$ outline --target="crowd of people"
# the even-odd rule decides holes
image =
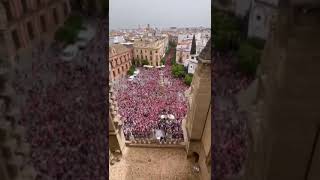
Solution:
[[[107,24],[104,20],[100,20],[97,26],[96,36],[80,54],[70,62],[63,62],[59,57],[59,53],[52,49],[36,53],[35,52],[31,69],[21,69],[16,71],[16,77],[14,83],[14,87],[17,93],[24,101],[20,102],[22,117],[19,123],[27,128],[27,140],[31,145],[31,157],[30,162],[36,169],[38,173],[37,179],[42,180],[80,180],[97,179],[104,180],[108,178],[107,165],[108,151],[107,149],[108,123],[106,119],[106,88],[108,87],[106,79],[108,76],[106,71],[105,48],[106,39],[104,38]]]
[[[170,56],[167,56],[166,64],[164,68],[158,69],[155,68],[151,69],[139,68],[140,73],[131,81],[124,79],[117,83],[121,85],[115,85],[116,99],[119,106],[119,112],[124,123],[123,129],[126,139],[130,140],[130,137],[137,138],[150,138],[154,137],[154,130],[158,129],[163,130],[166,134],[174,139],[178,139],[183,138],[183,132],[181,127],[182,119],[186,116],[187,108],[187,104],[185,98],[183,96],[188,87],[180,80],[172,76],[171,73]],[[165,116],[170,114],[174,116],[175,120],[171,121],[161,121],[161,115]]]
[[[212,131],[214,140],[213,149],[214,173],[214,179],[225,179],[228,177],[234,177],[241,174],[242,170],[247,154],[247,142],[248,135],[247,131],[246,114],[240,111],[236,96],[238,92],[248,87],[254,77],[250,77],[240,72],[237,67],[236,61],[234,58],[226,56],[215,57],[213,65],[213,81],[215,85],[212,88],[212,93],[214,100],[213,118],[214,120],[214,130]]]

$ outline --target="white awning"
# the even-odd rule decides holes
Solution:
[[[172,120],[175,119],[174,115],[170,114],[169,113],[168,118]]]
[[[165,133],[161,130],[157,129],[155,131],[156,139],[160,140],[161,137],[165,137]]]
[[[160,118],[163,119],[167,118],[167,116],[165,115],[161,115]]]

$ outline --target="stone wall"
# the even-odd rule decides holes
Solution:
[[[268,33],[269,35],[270,23],[272,17],[276,15],[278,8],[277,3],[266,3],[263,1],[252,1],[252,4],[249,17],[248,36],[251,37],[257,37],[263,39],[267,39]]]
[[[206,180],[211,178],[211,161],[208,159],[211,159],[211,60],[204,59],[211,56],[211,46],[209,41],[204,49],[208,54],[205,55],[201,54],[199,56],[199,63],[196,69],[191,86],[190,96],[188,98],[188,109],[186,127],[186,149],[188,157],[193,157],[198,156],[199,158],[198,162],[194,162],[196,166],[199,166],[201,179]]]
[[[248,160],[244,179],[249,180],[261,179],[268,180],[277,180],[288,179],[292,180],[313,179],[319,178],[319,171],[314,170],[319,168],[320,162],[319,157],[320,153],[319,136],[320,113],[317,109],[319,101],[320,84],[316,78],[320,76],[320,64],[318,60],[320,59],[320,53],[318,43],[320,39],[319,33],[320,29],[319,21],[320,16],[318,9],[314,10],[308,5],[301,4],[298,6],[288,3],[280,7],[279,15],[275,19],[275,23],[271,25],[271,30],[269,36],[263,55],[260,70],[258,77],[258,89],[256,103],[252,108],[250,122],[250,133],[251,137]]]
[[[109,148],[111,152],[118,150],[122,151],[124,149],[125,145],[125,140],[122,128],[122,123],[120,119],[121,116],[119,115],[118,110],[118,103],[116,102],[116,98],[114,94],[114,90],[112,86],[112,84],[109,84],[109,130]]]

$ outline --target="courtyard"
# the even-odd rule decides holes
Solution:
[[[120,161],[109,167],[109,179],[112,180],[197,180],[199,179],[198,175],[192,172],[192,162],[186,158],[186,153],[184,149],[172,148],[142,148],[126,147],[123,152],[122,157]]]
[[[139,67],[139,72],[133,80],[123,78],[114,85],[116,94],[116,99],[119,106],[119,113],[124,123],[124,133],[127,140],[131,138],[154,138],[154,130],[161,130],[170,138],[183,140],[183,133],[181,125],[183,119],[185,118],[187,110],[187,103],[184,94],[188,87],[181,79],[172,77],[170,59],[173,53],[171,51],[166,60],[165,67],[161,68],[147,68]],[[165,120],[159,117],[171,117],[171,121]]]

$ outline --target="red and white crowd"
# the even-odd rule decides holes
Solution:
[[[239,106],[237,102],[236,95],[239,91],[246,88],[252,82],[253,78],[239,72],[234,58],[229,57],[216,57],[213,63],[213,81],[216,86],[212,86],[212,93],[214,100],[213,118],[214,120],[212,133],[213,141],[213,156],[214,166],[213,179],[224,179],[237,176],[241,172],[247,153],[247,139],[248,137],[247,132],[246,113],[239,111]]]
[[[154,130],[159,129],[163,130],[166,134],[171,136],[174,139],[183,139],[183,134],[181,124],[183,119],[186,115],[187,109],[187,102],[183,97],[184,93],[188,88],[181,80],[174,78],[171,74],[171,68],[170,61],[168,56],[165,67],[161,69],[155,69],[157,68],[149,69],[139,68],[140,73],[135,78],[132,82],[126,79],[119,82],[120,86],[115,86],[116,97],[119,107],[119,112],[124,124],[124,132],[126,139],[128,139],[133,136],[135,138],[152,138]],[[168,123],[159,120],[161,115],[167,115],[172,114],[175,118],[174,122]],[[160,79],[163,79],[166,83],[160,83]]]
[[[86,49],[82,52],[83,56],[79,56],[70,62],[62,62],[57,52],[38,53],[34,59],[30,72],[17,72],[14,87],[18,95],[24,98],[25,101],[21,102],[22,118],[18,122],[27,128],[27,140],[31,145],[31,157],[30,162],[36,169],[38,173],[37,179],[42,180],[83,180],[94,179],[105,180],[108,176],[107,168],[108,148],[108,142],[106,137],[108,136],[108,123],[106,119],[106,99],[107,77],[105,57],[105,36],[107,22],[100,21],[98,25],[97,35],[90,43]]]

